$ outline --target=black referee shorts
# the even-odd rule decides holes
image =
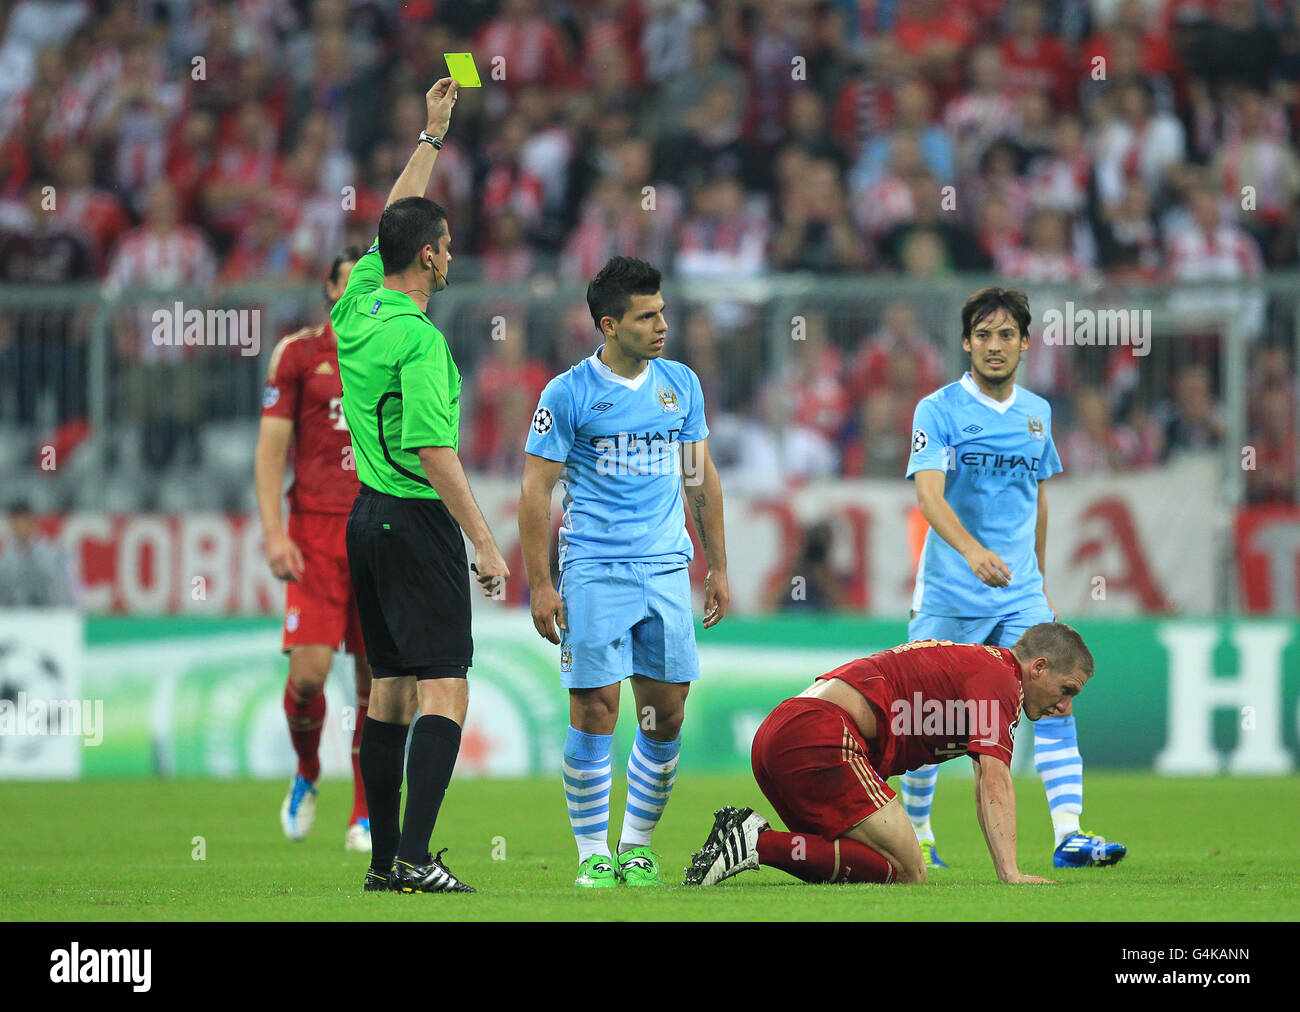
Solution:
[[[418,678],[463,677],[472,662],[471,607],[468,562],[461,529],[441,500],[397,498],[362,485],[348,518],[346,536],[348,560],[367,656],[375,677],[414,676]]]

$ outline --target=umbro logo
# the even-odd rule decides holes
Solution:
[[[962,431],[972,435],[976,434],[982,431],[982,427],[976,424],[971,424],[964,428]]]
[[[613,406],[611,402],[606,401],[602,401],[592,405],[592,410],[597,411],[603,411]]]

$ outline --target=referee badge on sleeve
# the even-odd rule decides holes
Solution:
[[[553,426],[553,417],[551,412],[547,408],[539,406],[534,414],[531,425],[532,429],[541,436],[549,432]]]

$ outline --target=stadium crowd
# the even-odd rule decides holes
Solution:
[[[1294,5],[1275,0],[563,0],[299,0],[20,0],[0,4],[0,283],[35,285],[97,280],[116,292],[144,286],[319,280],[337,248],[370,241],[387,192],[423,124],[423,90],[444,73],[443,52],[472,51],[490,88],[464,90],[429,195],[448,208],[459,277],[500,284],[546,278],[585,282],[611,254],[636,253],[678,278],[752,279],[781,272],[936,279],[978,271],[1011,285],[1237,281],[1298,266],[1300,26]],[[852,315],[809,315],[807,342],[775,376],[734,368],[758,343],[751,306],[688,305],[675,321],[677,353],[700,373],[715,409],[720,444],[756,488],[797,477],[901,475],[914,402],[950,377],[952,320],[940,332],[904,298]],[[1222,439],[1214,338],[1181,349],[1160,384],[1138,383],[1133,356],[1115,348],[1100,368],[1082,368],[1076,356],[1039,354],[1022,380],[1058,407],[1057,436],[1067,471],[1095,473],[1144,467]],[[479,357],[467,378],[466,447],[477,468],[514,474],[526,420],[547,377],[592,349],[581,304],[545,330],[521,325]],[[1294,499],[1295,336],[1260,299],[1252,359],[1250,437],[1273,464],[1250,475],[1252,500]],[[54,314],[35,327],[0,327],[5,370],[35,372],[57,342],[67,366],[39,379],[58,388],[60,421],[86,413],[75,382],[85,364],[69,315]],[[144,328],[117,322],[114,357],[122,376],[156,358]]]

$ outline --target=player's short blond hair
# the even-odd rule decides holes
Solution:
[[[1077,669],[1082,670],[1088,678],[1094,674],[1094,660],[1090,651],[1077,631],[1066,624],[1056,621],[1040,623],[1028,628],[1012,647],[1013,652],[1021,659],[1046,658],[1052,672],[1069,673]]]

